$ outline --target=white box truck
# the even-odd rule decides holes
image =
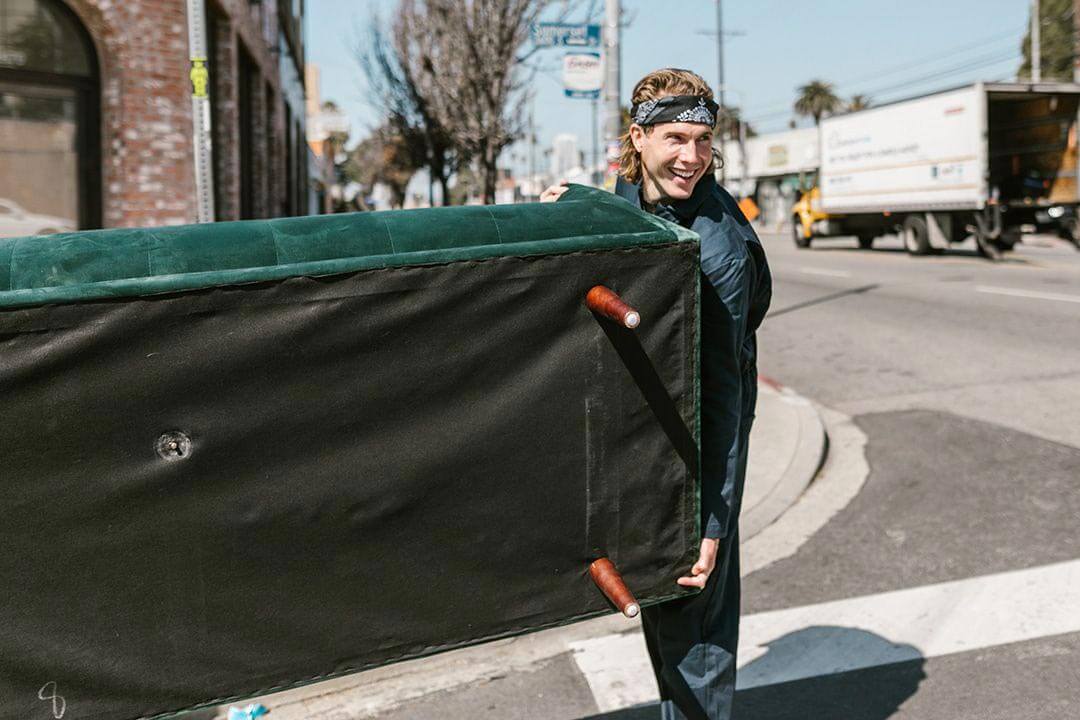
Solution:
[[[1065,83],[980,83],[825,119],[820,124],[821,162],[816,185],[795,206],[793,222],[795,244],[807,248],[815,237],[855,235],[862,247],[870,247],[877,236],[899,231],[910,254],[937,252],[974,234],[980,252],[992,258],[1013,247],[1022,232],[1075,218],[1078,203],[1076,124],[1080,85]]]

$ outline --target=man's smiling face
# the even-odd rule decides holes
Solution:
[[[642,188],[644,200],[652,204],[662,200],[682,200],[690,197],[696,184],[711,166],[713,133],[711,127],[699,123],[672,122],[658,124],[649,128],[632,125],[630,131],[635,148],[640,153],[642,166]]]

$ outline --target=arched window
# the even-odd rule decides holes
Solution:
[[[60,0],[0,0],[0,237],[36,234],[101,226],[98,65],[89,36],[77,18]]]

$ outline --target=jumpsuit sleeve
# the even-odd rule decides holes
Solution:
[[[745,421],[742,410],[744,390],[742,384],[743,347],[750,301],[751,281],[747,258],[741,257],[712,262],[703,257],[702,270],[706,281],[702,285],[702,380],[701,389],[702,437],[701,498],[703,538],[724,538],[731,532],[735,514],[741,504],[742,480],[745,470],[741,465],[741,423]]]

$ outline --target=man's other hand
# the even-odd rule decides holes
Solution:
[[[561,180],[558,184],[550,186],[543,191],[539,197],[539,202],[555,202],[569,189],[567,180]]]
[[[691,569],[689,575],[684,576],[677,579],[678,584],[685,587],[695,587],[703,589],[710,574],[714,570],[720,540],[704,538],[701,543],[698,560]]]

